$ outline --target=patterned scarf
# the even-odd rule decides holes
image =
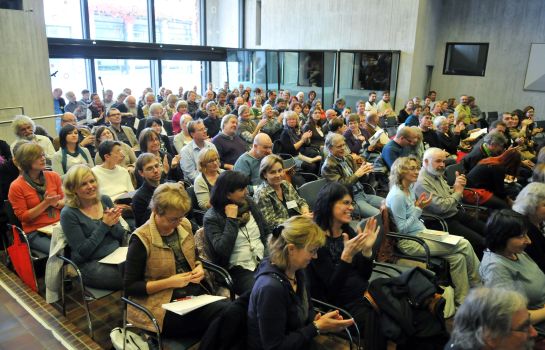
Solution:
[[[43,171],[39,173],[39,180],[42,184],[34,182],[30,177],[28,173],[27,172],[23,172],[23,177],[28,184],[35,189],[37,193],[40,200],[41,201],[43,201],[45,197],[46,187],[46,180]],[[51,218],[55,218],[55,213],[53,207],[49,206],[47,209],[48,216]]]

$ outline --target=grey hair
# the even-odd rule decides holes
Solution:
[[[283,112],[283,125],[286,126],[287,124],[287,120],[290,118],[296,118],[297,120],[297,125],[299,122],[299,117],[297,113],[293,111],[288,110],[288,111]]]
[[[273,109],[273,108],[270,104],[266,104],[262,106],[262,113],[266,113],[265,112],[268,108]]]
[[[328,150],[329,150],[339,141],[344,141],[345,139],[345,137],[343,135],[336,133],[331,132],[327,134],[325,141],[325,145]]]
[[[477,288],[470,291],[464,302],[460,307],[457,312],[454,319],[454,328],[451,335],[451,342],[455,347],[465,349],[480,349],[484,348],[488,339],[500,339],[508,335],[511,331],[512,324],[511,323],[513,313],[526,308],[527,304],[526,298],[518,292],[499,288]]]
[[[211,107],[217,107],[217,104],[213,101],[209,101],[206,105],[206,111],[208,112]]]
[[[154,114],[152,113],[156,110],[163,110],[163,107],[161,103],[152,103],[149,108],[149,112],[150,116]]]
[[[534,168],[532,176],[532,182],[541,183],[545,183],[545,163],[538,163]]]
[[[436,147],[433,147],[428,149],[424,152],[423,159],[424,160],[429,160],[433,159],[434,156],[440,153],[445,153],[445,151],[441,149]]]
[[[14,134],[18,136],[19,129],[24,125],[30,124],[32,127],[34,133],[36,129],[36,125],[30,117],[23,115],[16,115],[12,121],[11,126]]]
[[[237,119],[237,117],[235,115],[231,114],[226,114],[222,119],[220,125],[221,130],[223,130],[225,124],[229,122],[232,119]]]
[[[538,182],[532,182],[525,186],[522,190],[517,196],[515,201],[513,204],[512,209],[517,212],[530,218],[530,219],[534,218],[536,211],[540,204],[545,202],[545,184]]]
[[[448,119],[444,116],[439,116],[434,119],[433,123],[436,129],[438,129],[443,122]]]
[[[506,146],[508,142],[506,137],[500,132],[491,132],[486,135],[483,142],[489,145],[494,145],[501,146],[505,147]]]
[[[239,106],[238,110],[238,114],[239,116],[245,112],[249,112],[250,110],[249,106],[245,104],[243,104]]]

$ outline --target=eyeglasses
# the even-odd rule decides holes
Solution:
[[[170,225],[178,224],[183,220],[184,216],[175,218],[164,216],[163,216],[167,221]]]
[[[511,329],[511,332],[530,333],[530,332],[532,325],[530,319],[527,319],[525,322],[516,328],[515,329]]]
[[[340,203],[341,204],[345,206],[353,206],[353,202],[350,200],[344,200],[340,201]]]

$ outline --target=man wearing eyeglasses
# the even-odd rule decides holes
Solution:
[[[118,109],[114,108],[110,108],[107,115],[109,120],[109,129],[112,133],[112,134],[116,135],[118,140],[125,143],[133,149],[138,143],[136,137],[133,131],[130,127],[121,125],[122,118],[121,113]]]
[[[477,350],[481,349],[508,350],[522,350],[534,348],[534,341],[537,336],[537,330],[531,325],[530,315],[527,309],[527,301],[524,296],[515,291],[496,288],[492,289],[486,288],[478,288],[471,291],[458,310],[454,319],[454,326],[449,343],[445,346],[444,350]]]
[[[193,139],[191,142],[184,146],[180,152],[181,159],[180,163],[185,179],[191,181],[192,184],[199,173],[197,169],[198,157],[199,153],[202,149],[207,148],[213,149],[217,151],[216,146],[208,140],[207,130],[202,120],[200,119],[188,123],[188,132]]]

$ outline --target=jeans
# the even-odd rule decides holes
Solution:
[[[359,192],[354,195],[353,200],[358,204],[356,209],[358,214],[363,218],[367,218],[376,216],[380,214],[380,210],[379,209],[384,199],[384,198],[375,195],[369,194],[363,192]]]
[[[98,261],[91,261],[79,264],[79,268],[82,274],[84,285],[95,288],[113,290],[121,290],[123,287],[123,277],[121,271],[121,267],[117,265],[99,263]]]
[[[50,237],[44,234],[37,231],[33,231],[33,232],[27,234],[27,238],[31,249],[36,250],[49,255],[51,241]]]

